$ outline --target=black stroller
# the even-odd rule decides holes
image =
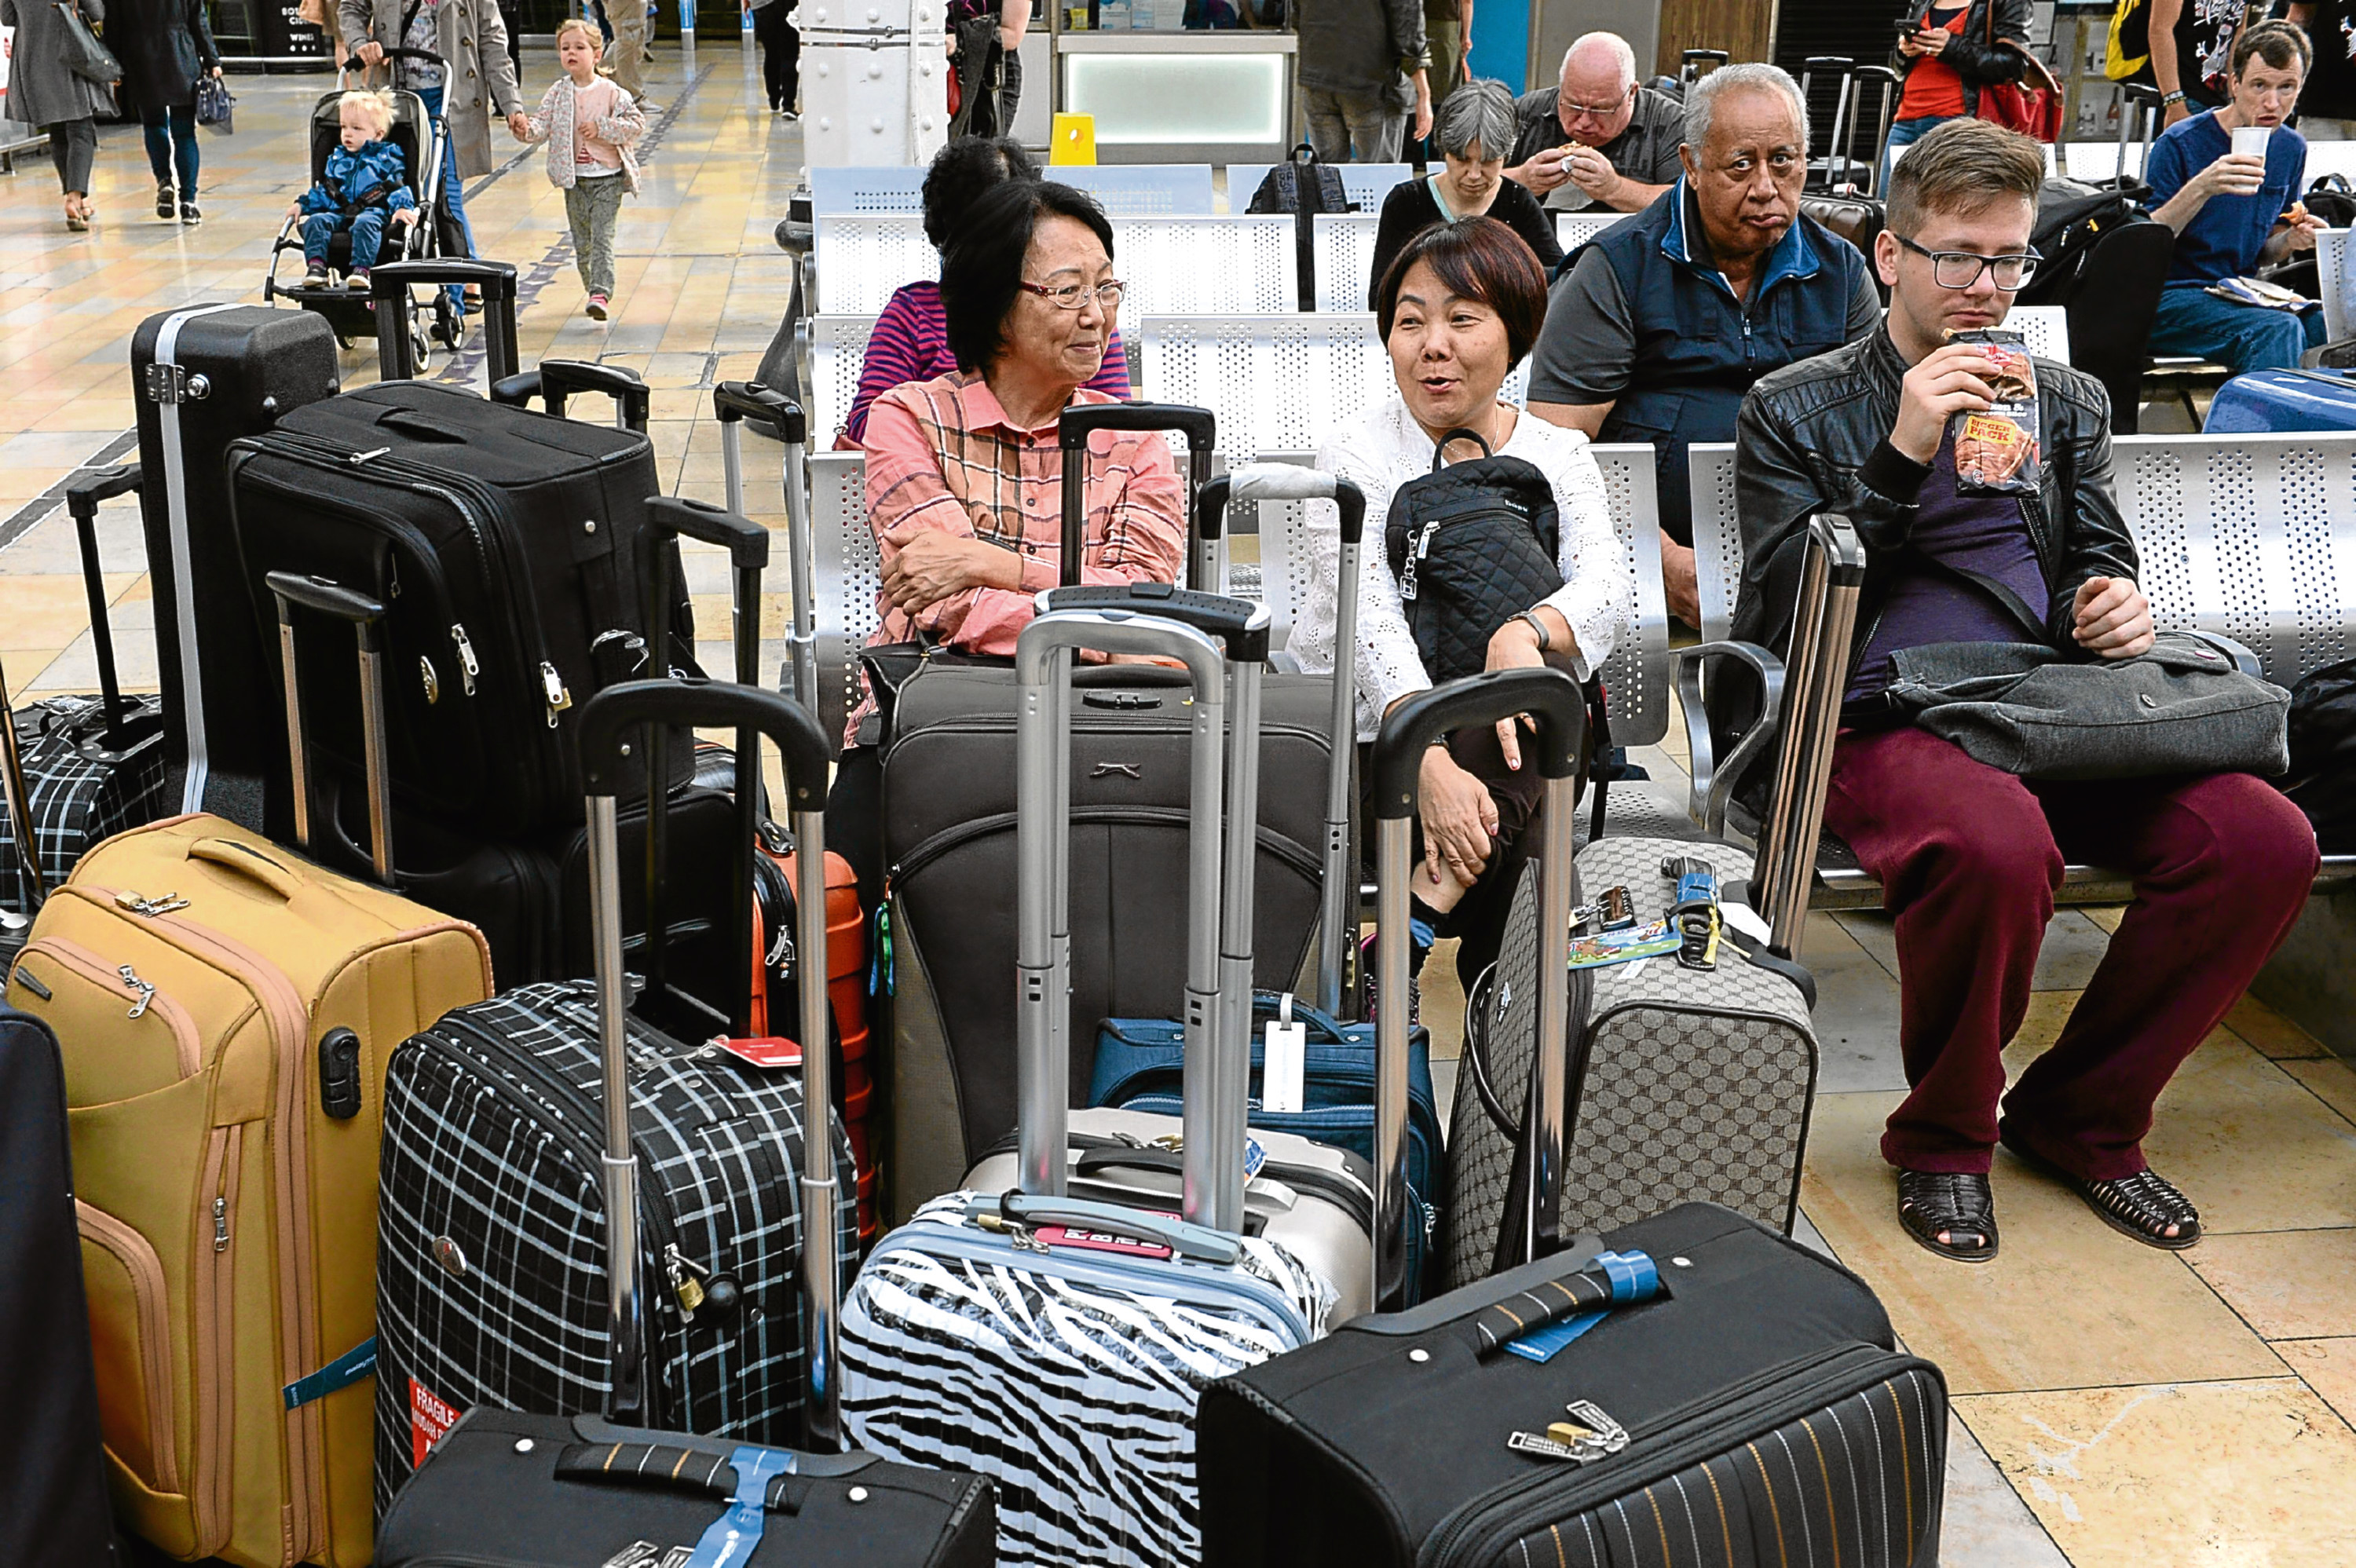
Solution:
[[[394,114],[386,139],[399,148],[406,164],[408,188],[423,217],[416,223],[387,225],[379,262],[435,258],[441,255],[442,236],[451,229],[442,182],[447,126],[444,120],[429,113],[417,93],[396,90],[392,95]],[[339,281],[330,288],[314,289],[278,281],[280,260],[291,251],[300,263],[304,249],[299,217],[288,218],[273,245],[263,288],[265,301],[282,297],[326,317],[343,348],[378,337],[370,295],[341,286],[349,263],[349,231],[337,231],[330,242],[329,266]],[[406,304],[417,370],[427,368],[434,344],[455,353],[466,339],[465,317],[442,289],[431,289],[423,304],[412,297]],[[316,184],[338,142],[341,91],[326,93],[315,103],[310,121],[310,181]],[[408,59],[447,67],[439,55],[424,50],[393,48],[383,51],[388,60]]]

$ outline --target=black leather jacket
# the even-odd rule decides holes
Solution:
[[[1850,659],[1871,639],[1893,571],[1918,515],[1915,493],[1927,471],[1888,446],[1907,367],[1883,327],[1866,339],[1773,372],[1745,396],[1738,421],[1736,479],[1744,565],[1730,629],[1733,637],[1787,653],[1807,519],[1820,511],[1845,515],[1856,528],[1868,560]],[[2139,558],[2115,499],[2107,395],[2099,380],[2065,366],[2039,357],[2040,481],[2037,497],[2023,497],[2022,511],[2051,594],[2047,639],[2055,649],[2075,656],[2073,602],[2079,584],[2096,576],[2137,577]]]
[[[1956,71],[1962,81],[1965,116],[1976,114],[1979,87],[2017,80],[2027,68],[2019,52],[1990,45],[1989,9],[1994,7],[1994,37],[2027,43],[2033,34],[2032,0],[1972,0],[1961,32],[1954,36],[1938,58]],[[1920,26],[1933,7],[1933,0],[1911,0],[1901,19]],[[1921,57],[1906,57],[1893,49],[1890,63],[1902,76],[1909,74]]]

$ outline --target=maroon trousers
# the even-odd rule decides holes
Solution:
[[[2302,907],[2319,859],[2308,820],[2271,785],[2247,773],[2074,783],[2026,781],[1971,760],[1954,743],[1911,727],[1845,733],[1837,744],[1825,820],[1884,886],[1884,908],[1894,915],[1901,978],[1901,1049],[1912,1093],[1889,1120],[1880,1150],[1890,1164],[1917,1171],[1987,1173],[1997,1137],[2001,1095],[2005,1135],[2084,1179],[2114,1179],[2146,1168],[2140,1147],[2157,1098],[2180,1062],[2223,1017],[2283,938]],[[2020,1026],[2065,858],[2130,873],[2136,896],[2058,1040],[2005,1093],[2001,1051]]]

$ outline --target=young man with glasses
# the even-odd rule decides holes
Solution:
[[[2297,202],[2308,144],[2286,121],[2297,104],[2312,56],[2308,37],[2289,23],[2271,22],[2249,27],[2233,46],[2228,101],[2171,126],[2152,147],[2146,170],[2152,216],[2177,231],[2175,249],[2149,340],[2154,354],[2192,356],[2223,364],[2237,375],[2255,369],[2297,368],[2303,351],[2325,341],[2320,306],[2294,311],[2242,304],[2209,293],[2209,288],[2313,248],[2322,225]],[[2262,141],[2264,153],[2236,152],[2237,143]]]
[[[2066,783],[2025,780],[1975,761],[1954,744],[1906,722],[1886,698],[1898,650],[1955,642],[2043,643],[2077,660],[2128,658],[2152,646],[2151,611],[2136,583],[2137,553],[2114,498],[2107,401],[2100,382],[2060,364],[2036,359],[2039,474],[2036,496],[1966,494],[1956,483],[1953,416],[1990,409],[1992,360],[1955,334],[2000,325],[2036,263],[2029,244],[2044,165],[2037,143],[1969,119],[1935,128],[1898,165],[1874,263],[1892,294],[1882,331],[1760,380],[1742,403],[1736,475],[1745,558],[1731,635],[1787,650],[1807,521],[1818,512],[1844,515],[1857,529],[1869,561],[1823,823],[1879,880],[1894,923],[1901,987],[1901,1047],[1909,1093],[1890,1115],[1879,1151],[1897,1170],[1897,1218],[1911,1238],[1941,1257],[1973,1264],[1994,1258],[1998,1239],[1989,1176],[1997,1142],[2077,1193],[2107,1223],[2147,1245],[2181,1250],[2201,1236],[2198,1211],[2146,1162],[2141,1145],[2169,1078],[2236,1000],[2302,910],[2319,857],[2308,824],[2269,784],[2241,773]],[[2020,1029],[2065,858],[2111,868],[2133,880],[2136,896],[2057,1040],[2006,1089],[2005,1046]],[[1738,784],[1751,799],[1769,782],[1754,774]]]
[[[1683,109],[1674,99],[1638,85],[1638,68],[1631,45],[1616,35],[1598,31],[1577,38],[1564,55],[1558,87],[1525,94],[1515,102],[1518,134],[1505,174],[1542,198],[1549,209],[1638,211],[1650,205],[1678,178]]]

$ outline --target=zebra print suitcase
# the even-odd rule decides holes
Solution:
[[[1267,1235],[1244,1234],[1250,901],[1221,897],[1227,871],[1249,878],[1257,784],[1256,702],[1268,611],[1245,602],[1192,593],[1128,603],[1119,590],[1060,590],[1104,608],[1047,613],[1023,631],[1017,656],[1023,697],[1018,737],[1018,1143],[1014,1188],[974,1171],[961,1190],[932,1200],[876,1247],[844,1307],[841,1344],[844,1424],[856,1445],[904,1463],[970,1467],[997,1482],[1001,1563],[1160,1568],[1195,1561],[1193,1410],[1203,1381],[1307,1343],[1323,1334],[1339,1293],[1316,1265]],[[1184,1218],[1074,1192],[1069,1172],[1068,833],[1070,661],[1076,647],[1183,658],[1193,681],[1185,1002],[1186,1116],[1151,1118],[1182,1143]],[[1215,626],[1229,640],[1226,660],[1202,633],[1162,617],[1163,612]],[[1370,1238],[1352,1228],[1355,1267],[1372,1278]],[[1224,765],[1229,742],[1243,762],[1230,775]],[[1223,980],[1242,988],[1233,1010]]]

